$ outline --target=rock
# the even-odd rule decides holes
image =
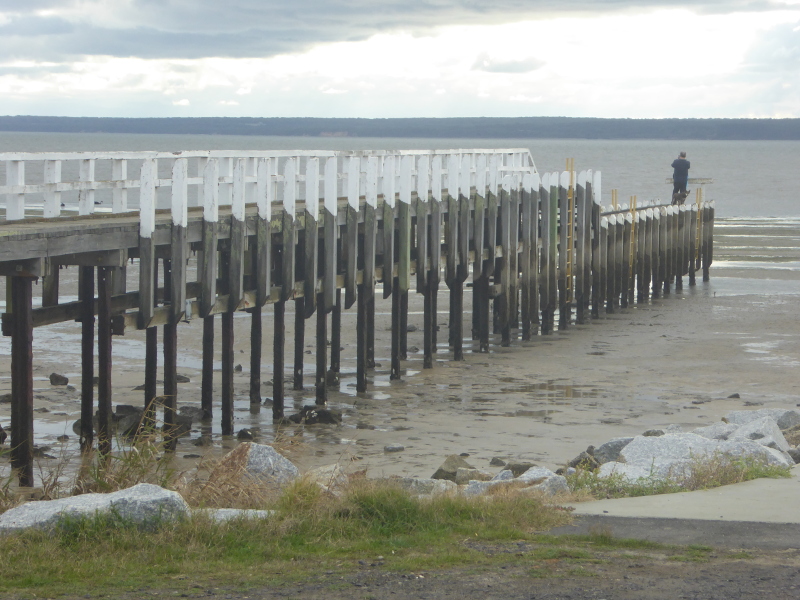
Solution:
[[[200,446],[200,447],[213,445],[213,442],[210,436],[204,435],[199,438],[192,443],[196,446]]]
[[[179,383],[187,383],[191,382],[191,379],[187,376],[179,374],[177,374],[176,377],[176,382]]]
[[[237,434],[237,439],[241,441],[252,441],[254,438],[252,431],[249,429],[241,429]]]
[[[621,437],[617,438],[614,438],[598,447],[594,451],[593,455],[597,462],[602,465],[604,463],[617,461],[621,450],[635,438],[632,437]]]
[[[143,409],[139,414],[132,414],[124,415],[117,423],[117,430],[122,437],[131,437],[136,435],[144,415]]]
[[[506,462],[503,458],[497,457],[493,457],[490,462],[490,466],[498,466],[502,467],[506,466]]]
[[[610,462],[602,464],[598,472],[598,476],[602,477],[621,476],[624,481],[632,483],[639,481],[643,479],[647,479],[657,474],[651,466],[635,465],[617,462]]]
[[[785,452],[790,448],[775,420],[770,416],[764,416],[764,417],[751,421],[742,425],[731,434],[728,439],[748,439],[756,441],[762,445],[776,449]]]
[[[734,394],[730,394],[727,398],[732,399],[738,399],[740,398],[740,394],[738,393],[732,393]]]
[[[475,496],[484,494],[494,486],[502,484],[507,482],[501,480],[483,481],[471,481],[460,491],[466,496]]]
[[[69,383],[69,379],[62,375],[55,373],[51,373],[49,378],[51,385],[58,386],[65,386]]]
[[[347,476],[338,464],[333,464],[316,468],[309,471],[303,475],[303,479],[308,482],[313,483],[320,487],[323,491],[335,493],[347,484],[348,480]]]
[[[458,468],[456,472],[455,483],[459,485],[467,485],[471,480],[486,481],[493,480],[493,474],[477,469],[471,469],[461,467],[463,468]]]
[[[642,435],[646,437],[657,437],[662,436],[665,434],[664,430],[658,429],[650,429],[645,431]]]
[[[0,395],[0,404],[11,403],[12,399],[12,394],[8,393],[6,394]]]
[[[522,491],[530,491],[534,490],[545,493],[552,496],[562,493],[568,493],[570,490],[566,478],[562,476],[554,474],[552,477],[549,477],[539,484],[526,488]]]
[[[97,515],[113,515],[122,524],[133,523],[143,528],[151,528],[186,517],[189,513],[189,507],[179,494],[151,484],[142,483],[127,489],[107,494],[94,493],[48,501],[29,502],[18,507],[11,509],[0,515],[0,533],[12,533],[30,528],[51,529],[57,526],[62,519],[67,518],[76,519],[91,518]]]
[[[796,446],[800,445],[800,425],[798,425],[783,431],[784,438],[790,446]]]
[[[568,467],[579,468],[585,470],[590,470],[592,471],[598,467],[599,463],[593,455],[586,451],[582,452],[568,463]]]
[[[391,444],[393,445],[388,445],[384,447],[384,452],[386,453],[390,453],[401,452],[405,450],[405,446],[398,444]]]
[[[301,424],[340,424],[342,420],[342,416],[340,412],[322,408],[312,405],[308,406],[304,406],[299,413],[287,417],[291,422]]]
[[[514,479],[515,477],[512,471],[508,470],[509,469],[504,469],[498,473],[493,477],[492,477],[491,481],[509,481]]]
[[[192,511],[192,516],[202,516],[216,523],[223,523],[235,520],[249,520],[266,519],[275,515],[277,511],[269,510],[239,509],[222,508],[215,509],[196,509]]]
[[[144,410],[142,407],[130,405],[123,404],[115,405],[114,413],[117,418],[121,418],[122,416],[134,414],[139,415],[143,414]]]
[[[794,460],[795,464],[796,464],[800,463],[800,448],[796,447],[795,447],[788,449],[787,454]]]
[[[793,466],[794,462],[789,454],[776,449],[759,444],[758,442],[747,439],[737,439],[724,441],[719,443],[718,451],[722,453],[745,458],[751,458],[763,460],[769,465],[782,466]]]
[[[531,483],[538,483],[548,478],[558,476],[552,471],[544,467],[534,466],[529,469],[518,477],[515,479],[520,482]]]
[[[243,371],[243,368],[241,364],[238,364],[234,366],[234,372],[235,372],[239,373]]]
[[[299,476],[299,471],[296,466],[270,446],[245,441],[222,458],[212,474],[212,480],[215,475],[228,473],[238,475],[245,481],[253,481],[262,483],[282,485],[291,481]]]
[[[459,488],[453,481],[442,479],[410,478],[399,478],[391,480],[397,482],[401,488],[415,495],[436,495],[455,491]]]
[[[518,477],[532,467],[537,466],[532,463],[527,462],[515,463],[510,462],[504,467],[512,471],[514,477]]]
[[[356,429],[367,430],[374,430],[377,428],[373,425],[365,422],[358,422],[356,426]]]
[[[193,419],[192,422],[201,422],[210,418],[206,410],[197,405],[185,405],[180,407],[178,411],[180,415]]]
[[[455,482],[456,475],[458,468],[474,469],[475,467],[470,464],[463,458],[457,455],[449,455],[432,476],[432,479],[446,479]]]
[[[731,423],[720,421],[712,425],[695,429],[691,432],[693,433],[709,439],[726,440],[735,431],[739,428],[739,426]]]
[[[727,414],[725,418],[729,423],[733,423],[739,425],[743,425],[752,421],[768,416],[773,418],[781,430],[789,429],[800,424],[800,412],[795,410],[783,409],[774,409],[766,408],[762,409],[745,411],[733,411]]]
[[[415,332],[419,329],[418,328],[416,325],[410,324],[408,326],[407,324],[406,331],[409,332]]]
[[[174,417],[175,421],[173,425],[164,424],[162,429],[168,437],[173,438],[181,437],[187,435],[191,432],[192,422],[192,418],[177,413]]]
[[[648,465],[658,462],[675,459],[689,459],[693,457],[713,453],[718,448],[718,442],[690,433],[678,433],[655,437],[637,436],[627,445],[620,452],[621,461],[629,464]]]
[[[1,424],[0,427],[0,445],[4,444],[6,440],[8,435],[2,426]]]
[[[683,431],[682,427],[680,425],[676,424],[669,424],[665,429],[665,433],[682,433]]]

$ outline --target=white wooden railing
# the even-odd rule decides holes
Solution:
[[[230,151],[140,152],[0,153],[0,165],[5,166],[5,182],[0,188],[0,213],[9,221],[35,217],[56,218],[60,216],[88,215],[97,212],[116,213],[179,206],[205,206],[206,220],[216,213],[219,206],[240,204],[233,197],[260,204],[262,216],[269,218],[274,204],[293,214],[297,201],[305,202],[305,209],[316,213],[320,198],[334,212],[338,198],[347,197],[349,204],[364,196],[368,201],[381,194],[393,203],[395,191],[440,194],[442,189],[453,190],[477,185],[495,192],[508,176],[512,185],[521,185],[523,176],[536,173],[536,168],[528,149],[469,149],[465,150],[393,151]]]

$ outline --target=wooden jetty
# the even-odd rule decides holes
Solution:
[[[33,486],[33,329],[68,320],[82,323],[81,447],[107,453],[111,448],[113,336],[132,328],[147,330],[143,406],[152,420],[155,400],[160,399],[166,431],[175,426],[178,394],[177,363],[180,329],[188,320],[203,319],[202,409],[213,418],[214,318],[221,319],[221,421],[223,435],[233,434],[233,315],[237,310],[251,313],[250,402],[260,405],[264,306],[273,305],[273,419],[284,419],[284,315],[287,301],[296,308],[293,386],[302,388],[305,322],[315,316],[317,405],[324,405],[340,370],[341,310],[357,311],[357,391],[366,392],[374,365],[376,293],[391,301],[391,379],[400,379],[407,350],[408,297],[413,292],[424,296],[424,368],[433,368],[437,344],[437,296],[442,283],[450,290],[449,343],[454,361],[463,359],[465,339],[472,340],[472,352],[489,352],[493,329],[501,345],[571,327],[682,288],[684,275],[693,286],[698,268],[707,281],[713,254],[714,204],[703,201],[678,207],[655,203],[607,208],[600,206],[600,172],[538,173],[527,149],[474,149],[437,151],[309,152],[201,151],[175,152],[4,153],[5,184],[0,187],[0,198],[5,197],[5,220],[0,223],[0,275],[6,276],[7,301],[1,329],[12,343],[11,456],[21,486]],[[79,300],[66,302],[59,297],[59,269],[65,265],[79,268]],[[464,337],[463,298],[470,283],[473,296],[472,335]],[[164,390],[157,390],[158,327],[162,328]],[[31,284],[42,277],[41,306],[34,308]],[[127,290],[127,269],[138,270],[138,287]],[[93,390],[95,338],[97,351],[97,400]]]

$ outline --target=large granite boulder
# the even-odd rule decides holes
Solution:
[[[601,465],[608,462],[614,462],[618,460],[621,450],[633,440],[633,437],[617,437],[619,438],[614,438],[598,447],[594,449],[593,455],[596,461]]]
[[[462,457],[458,455],[450,455],[445,460],[431,477],[433,479],[445,479],[455,482],[458,469],[461,468],[470,469],[474,469],[475,467],[469,463]]]
[[[392,481],[397,483],[401,488],[415,495],[425,496],[442,494],[456,491],[458,487],[453,481],[445,479],[419,478],[405,477],[407,478],[400,478],[392,479]]]
[[[186,517],[189,513],[189,507],[179,494],[151,484],[142,483],[127,489],[107,494],[94,493],[48,501],[29,502],[18,507],[11,509],[0,515],[0,533],[11,533],[30,528],[53,529],[66,519],[81,519],[113,514],[122,523],[132,523],[147,529]]]
[[[787,442],[776,421],[770,416],[766,416],[750,421],[740,426],[728,436],[728,440],[743,439],[747,439],[755,441],[765,446],[785,452],[789,450],[790,446]]]
[[[299,476],[299,470],[294,464],[278,452],[271,446],[246,442],[241,444],[222,458],[212,474],[211,478],[220,477],[230,480],[237,479],[264,484],[285,485]]]
[[[771,417],[782,431],[788,429],[800,424],[800,412],[791,409],[769,408],[753,410],[732,411],[725,416],[725,421],[738,425],[743,425],[752,421],[760,419],[764,417]]]

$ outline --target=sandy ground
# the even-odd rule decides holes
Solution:
[[[402,381],[389,383],[389,300],[377,302],[376,371],[366,394],[355,394],[355,307],[343,315],[342,387],[330,393],[330,407],[344,412],[342,426],[282,427],[280,433],[295,442],[292,458],[302,469],[339,462],[353,469],[367,469],[370,476],[389,475],[430,476],[448,454],[468,453],[474,467],[487,468],[492,457],[529,461],[555,469],[590,445],[674,423],[688,429],[709,424],[729,411],[751,407],[796,407],[800,401],[800,386],[793,369],[800,364],[800,325],[796,317],[800,277],[794,270],[730,262],[748,254],[731,241],[726,254],[724,230],[719,229],[712,281],[602,318],[524,343],[516,341],[507,349],[493,343],[490,355],[474,353],[468,340],[465,361],[456,363],[441,343],[434,370],[422,370],[422,327],[422,297],[412,293],[409,323],[419,328],[408,335],[410,354]],[[80,324],[63,323],[34,331],[36,442],[55,457],[75,453],[78,441],[71,428],[80,410]],[[235,318],[236,355],[243,368],[236,376],[235,430],[251,428],[260,442],[270,443],[276,434],[268,405],[252,413],[249,402],[249,315],[242,313]],[[143,395],[133,388],[143,383],[144,332],[130,331],[114,340],[113,403],[142,405]],[[202,324],[197,321],[179,326],[179,372],[191,381],[179,385],[179,404],[199,404]],[[297,393],[287,388],[287,414],[314,401],[314,319],[310,319],[306,329],[306,390]],[[179,442],[177,456],[190,465],[200,453],[220,454],[238,442],[219,435],[219,411],[211,428],[215,447],[205,450],[192,445],[202,432],[199,427]],[[272,354],[271,307],[264,311],[263,397],[271,398]],[[0,339],[0,394],[10,391],[10,339]],[[440,296],[439,342],[447,342],[447,288]],[[294,315],[287,310],[287,368],[291,369]],[[53,371],[69,376],[71,388],[50,386],[48,377]],[[0,425],[9,426],[10,404],[0,404]],[[465,332],[470,332],[470,294],[465,295]],[[62,293],[69,295],[74,269],[65,272]],[[776,248],[766,260],[787,254],[786,248]],[[384,452],[386,445],[404,445],[402,452]],[[0,458],[0,476],[8,473],[7,458]],[[42,469],[51,468],[54,461],[43,459]]]

